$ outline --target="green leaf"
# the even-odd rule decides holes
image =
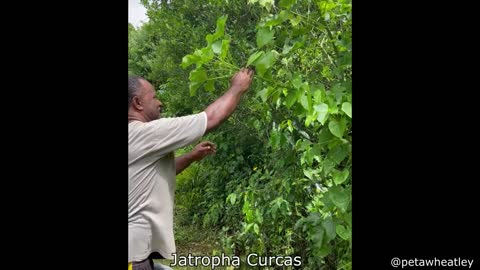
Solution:
[[[319,162],[321,162],[321,145],[319,144],[315,144],[310,151],[311,151],[312,154],[314,158],[315,159]]]
[[[347,212],[344,216],[344,219],[347,223],[348,224],[351,226],[352,226],[352,214],[350,211],[348,214]]]
[[[245,232],[249,232],[251,228],[252,228],[254,224],[252,223],[250,223],[246,225],[244,231]]]
[[[262,101],[265,102],[267,101],[270,91],[271,93],[272,88],[270,87],[266,88],[265,88],[257,93],[257,96],[261,97]]]
[[[291,132],[293,132],[293,127],[292,122],[293,121],[289,120],[287,122],[287,129]]]
[[[322,226],[325,230],[327,238],[327,241],[333,240],[335,237],[336,236],[335,225],[331,217],[329,216],[322,222]]]
[[[289,19],[293,18],[294,16],[291,12],[283,10],[279,13],[280,14],[274,16],[270,19],[268,20],[262,25],[261,26],[265,27],[269,27],[278,25]]]
[[[325,88],[323,84],[318,84],[320,85],[312,85],[311,87],[313,94],[314,101],[317,103],[323,102],[323,97],[325,92]]]
[[[329,129],[333,135],[334,135],[339,138],[342,138],[346,128],[346,124],[344,121],[340,121],[332,120],[329,123]]]
[[[307,115],[305,122],[305,126],[308,127],[315,119],[316,121],[316,116],[313,114],[309,114],[311,115]]]
[[[340,209],[345,212],[350,202],[350,197],[348,193],[348,190],[344,189],[339,186],[333,186],[335,187],[331,187],[328,191],[328,196],[331,200],[335,206],[336,206]]]
[[[333,135],[331,134],[327,128],[322,128],[320,132],[319,131],[318,142],[319,145],[323,145],[328,143],[333,139]]]
[[[312,241],[317,247],[321,247],[323,243],[324,229],[321,227],[315,227],[317,228],[316,232],[311,238]]]
[[[345,145],[338,145],[333,148],[333,149],[329,151],[328,156],[337,164],[339,164],[347,157],[348,153]]]
[[[303,83],[302,81],[302,77],[300,73],[295,73],[292,80],[292,84],[296,89],[300,89]]]
[[[205,85],[205,90],[209,92],[214,92],[215,89],[214,80],[207,80],[206,84]]]
[[[266,22],[263,26],[265,27],[269,27],[278,25],[282,23],[283,22],[282,19],[281,19],[276,16],[274,18]]]
[[[221,16],[221,17],[217,19],[216,26],[216,30],[214,34],[210,34],[206,36],[206,39],[208,43],[208,45],[212,45],[211,44],[224,36],[225,27],[225,23],[228,17],[226,14],[225,16]]]
[[[258,235],[259,235],[259,228],[258,224],[255,223],[253,227],[254,228],[254,232]]]
[[[328,105],[324,103],[320,103],[322,104],[316,105],[314,107],[315,110],[318,114],[317,120],[323,125],[324,125],[327,119],[328,109]]]
[[[250,56],[247,62],[246,66],[249,66],[262,56],[264,53],[263,51],[259,51],[255,53]]]
[[[255,210],[256,218],[259,224],[262,224],[263,222],[263,218],[262,214],[258,208]]]
[[[350,229],[346,229],[343,225],[337,225],[336,228],[336,232],[340,237],[341,238],[345,240],[349,240],[351,237],[351,231]]]
[[[227,55],[229,50],[230,40],[222,40],[222,45],[220,59],[224,60]]]
[[[261,28],[257,33],[256,37],[257,47],[260,48],[269,43],[273,40],[274,34],[275,33],[273,29],[263,28]]]
[[[191,71],[189,77],[191,83],[190,84],[190,95],[193,96],[195,95],[198,88],[207,80],[207,76],[206,71],[202,68],[201,67]]]
[[[217,19],[216,26],[217,26],[216,31],[216,33],[220,33],[223,37],[225,29],[225,23],[228,17],[228,15],[224,15]]]
[[[215,41],[216,37],[216,36],[212,34],[208,34],[206,37],[207,42],[209,45],[213,43]]]
[[[250,223],[252,222],[254,218],[254,214],[252,209],[251,208],[250,204],[246,196],[245,197],[245,201],[242,210],[245,215],[247,222]]]
[[[299,16],[297,16],[291,19],[290,20],[290,21],[292,25],[293,26],[295,27],[296,26],[301,22],[302,18]]]
[[[276,60],[276,55],[274,51],[270,51],[268,52],[256,62],[255,66],[258,73],[258,75],[262,76],[269,68],[271,68]]]
[[[182,58],[182,62],[181,64],[182,68],[185,68],[193,64],[195,64],[200,61],[202,60],[201,56],[197,55],[187,55]]]
[[[304,169],[303,172],[306,177],[311,180],[314,180],[314,173],[316,172],[310,169]]]
[[[333,95],[331,92],[328,92],[327,96],[326,94],[325,103],[327,103],[329,106],[329,113],[332,114],[336,114],[338,113],[338,109],[337,104]]]
[[[280,7],[288,9],[294,4],[296,3],[296,0],[280,0],[279,5]]]
[[[307,93],[303,93],[300,97],[300,102],[303,107],[308,111],[309,111],[309,103],[308,98],[306,94]]]
[[[289,91],[289,94],[287,96],[285,102],[286,100],[286,105],[289,110],[297,100],[297,96],[296,92],[292,91]]]
[[[201,63],[206,63],[212,60],[214,56],[214,55],[213,51],[211,47],[205,47],[200,50],[200,54],[201,58],[202,58]]]
[[[281,141],[281,133],[275,130],[271,132],[270,137],[270,145],[271,145],[273,149],[275,149],[279,148]]]
[[[264,7],[265,7],[269,12],[274,3],[274,0],[258,0],[259,4]]]
[[[333,179],[334,183],[338,185],[342,183],[347,179],[349,175],[349,171],[348,169],[344,169],[343,171],[334,170],[333,175]]]
[[[212,44],[212,49],[215,54],[220,54],[222,50],[222,41],[220,40],[217,41]]]
[[[338,83],[333,86],[331,90],[334,94],[336,99],[337,104],[340,104],[343,95],[346,89],[345,87]]]
[[[308,83],[309,82],[304,82],[304,83],[301,88],[306,96],[307,100],[308,108],[305,109],[310,113],[313,113],[313,104],[310,87]]]
[[[294,17],[294,14],[287,10],[283,10],[279,13],[279,17],[282,21],[282,22],[292,18]],[[293,0],[295,1],[297,0]]]
[[[196,82],[191,82],[189,88],[190,92],[189,90],[190,96],[195,96],[198,89],[203,83],[204,82],[198,82],[194,81]]]
[[[284,54],[288,54],[288,53],[304,46],[305,42],[304,37],[295,39],[295,41],[291,46],[290,44],[290,40],[288,37],[285,41],[282,53]]]
[[[300,130],[298,131],[300,135],[301,135],[305,138],[309,140],[310,140],[310,138],[309,134],[302,130]]]
[[[191,71],[189,77],[190,81],[199,82],[203,82],[207,80],[207,76],[206,72],[204,68],[198,68]]]
[[[335,163],[329,159],[325,159],[327,160],[324,160],[323,165],[323,170],[325,174],[327,174],[335,167]]]
[[[351,119],[352,117],[352,107],[351,103],[347,102],[344,102],[342,105],[342,111],[346,113]]]
[[[283,49],[282,54],[288,54],[292,48],[294,46],[289,45],[286,43],[285,42]]]
[[[236,193],[232,193],[227,197],[227,201],[230,201],[231,204],[234,205],[236,201],[237,194]]]

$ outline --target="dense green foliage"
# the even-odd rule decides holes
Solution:
[[[150,20],[138,30],[129,25],[129,73],[143,76],[153,83],[167,109],[165,116],[180,116],[200,112],[228,89],[230,77],[242,67],[248,66],[255,67],[256,75],[251,87],[234,113],[222,126],[204,138],[217,144],[217,154],[189,168],[178,177],[176,200],[177,208],[176,222],[199,225],[207,229],[217,230],[223,253],[241,255],[255,252],[265,255],[302,255],[303,269],[351,269],[352,220],[351,215],[352,144],[351,31],[351,0],[199,0],[195,1],[173,0],[168,1],[144,1]]]

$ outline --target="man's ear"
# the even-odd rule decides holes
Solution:
[[[143,110],[143,107],[141,103],[142,103],[139,97],[138,96],[134,96],[132,100],[132,104],[135,109],[140,111]]]

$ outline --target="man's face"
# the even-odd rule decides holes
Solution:
[[[148,121],[152,121],[160,118],[160,112],[163,106],[163,104],[157,99],[156,94],[156,93],[153,86],[148,82],[144,80],[141,80],[142,86],[142,90],[140,96],[142,102],[143,108],[143,112],[145,116]]]

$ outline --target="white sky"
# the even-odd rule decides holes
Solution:
[[[146,16],[146,12],[145,8],[142,4],[141,6],[140,0],[127,0],[129,1],[128,6],[128,20],[131,24],[137,28],[144,22],[148,22],[148,17]]]

